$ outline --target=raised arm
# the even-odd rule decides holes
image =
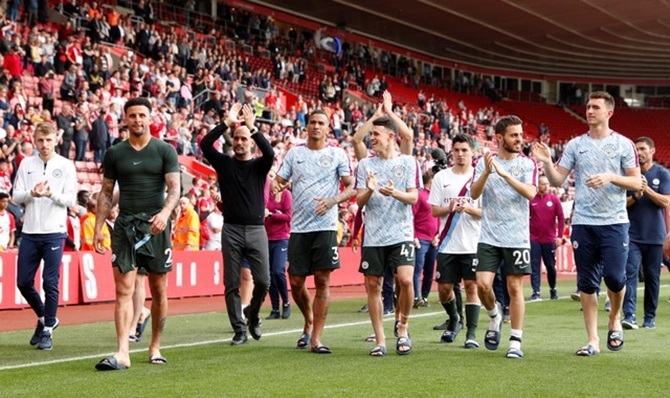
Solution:
[[[356,158],[359,161],[367,157],[368,156],[368,152],[364,142],[363,142],[366,136],[371,129],[374,121],[384,115],[383,104],[379,104],[376,111],[372,117],[365,121],[365,123],[357,129],[353,137],[353,145]]]
[[[256,118],[254,110],[248,105],[244,105],[242,110],[246,127],[250,130],[251,136],[262,154],[262,162],[266,165],[268,170],[271,168],[275,155],[272,147],[264,135],[260,133],[255,125],[255,120]]]
[[[401,139],[400,148],[401,153],[407,155],[412,155],[413,147],[413,132],[397,114],[392,109],[392,98],[390,93],[388,90],[383,92],[383,100],[382,104],[384,112],[395,122],[398,127],[398,132]]]
[[[201,141],[200,146],[204,156],[212,165],[220,163],[221,161],[228,154],[223,154],[214,149],[214,143],[220,136],[230,129],[234,128],[235,125],[239,123],[238,115],[242,107],[240,103],[235,103],[229,111],[225,120],[205,135]]]
[[[568,176],[570,171],[560,166],[555,166],[552,161],[551,158],[550,148],[544,143],[537,142],[533,144],[532,149],[533,154],[536,160],[540,162],[544,165],[545,173],[551,185],[557,187],[562,186]]]
[[[477,200],[482,194],[485,188],[487,180],[491,173],[492,167],[492,155],[488,151],[484,153],[484,158],[480,159],[479,162],[484,162],[484,169],[477,179],[472,183],[471,188],[471,195],[472,199]]]

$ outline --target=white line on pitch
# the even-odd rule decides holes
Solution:
[[[116,354],[113,352],[98,354],[74,357],[64,358],[49,361],[35,362],[13,365],[4,366],[0,367],[0,371],[17,369],[71,362],[90,359],[103,358]],[[210,340],[188,343],[184,343],[162,346],[161,350],[177,348],[191,347],[229,342],[231,338]],[[325,326],[326,329],[334,329],[346,327],[358,326],[370,324],[369,320],[354,322],[330,325]],[[303,329],[293,329],[291,330],[263,333],[263,337],[270,337],[296,333],[301,333]],[[438,315],[444,315],[443,311],[411,315],[411,318],[420,318]],[[131,349],[129,353],[141,353],[149,349]],[[394,317],[386,317],[383,321],[389,321],[394,320]],[[534,302],[526,301],[527,305],[543,301],[539,300]],[[564,296],[559,299],[569,299],[571,296]],[[670,285],[661,285],[660,288],[664,288]],[[644,289],[644,287],[638,287],[638,290]]]
[[[47,361],[29,363],[5,366],[0,367],[0,371],[48,365],[91,359],[102,358],[116,354],[113,352],[107,353],[65,358]],[[213,344],[225,343],[231,341],[231,338],[202,341],[189,343],[182,343],[162,346],[161,351],[168,349],[190,347]],[[369,319],[365,321],[328,325],[324,328],[329,329],[366,325],[370,323]],[[270,337],[296,333],[302,333],[303,329],[288,330],[273,332],[263,333],[262,337]],[[415,315],[412,315],[412,318],[419,318],[443,314],[443,312],[434,312]],[[147,348],[130,350],[130,354],[147,351]],[[395,320],[392,316],[384,321]]]

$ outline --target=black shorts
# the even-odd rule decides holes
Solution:
[[[368,275],[383,276],[387,268],[391,268],[394,274],[397,267],[406,265],[415,266],[415,247],[414,242],[408,241],[387,246],[377,247],[362,247],[361,261],[359,272]]]
[[[301,276],[313,275],[316,270],[332,270],[340,268],[340,263],[336,231],[315,231],[317,232],[299,233],[291,233],[288,246],[288,260],[289,262],[288,273],[292,275]]]
[[[490,272],[497,273],[501,261],[504,260],[505,266],[506,275],[527,275],[531,274],[530,257],[530,248],[505,248],[493,246],[485,243],[479,243],[477,254],[477,272]]]
[[[466,280],[476,280],[477,260],[476,254],[449,254],[439,253],[437,259],[437,266],[436,281],[439,283],[455,284],[460,283],[461,279]]]
[[[121,274],[137,269],[144,273],[159,274],[170,272],[172,269],[172,253],[171,230],[171,220],[168,219],[166,228],[163,232],[157,235],[152,235],[148,243],[152,245],[154,256],[153,260],[141,255],[132,256],[133,251],[127,238],[124,231],[120,228],[115,228],[112,234],[112,265],[119,268]]]

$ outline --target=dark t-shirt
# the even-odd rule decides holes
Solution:
[[[640,244],[649,244],[662,245],[666,236],[665,219],[664,209],[656,205],[647,195],[643,195],[640,199],[631,206],[627,208],[630,222],[629,235],[631,241]],[[646,172],[642,173],[645,177],[650,188],[657,193],[662,195],[666,195],[670,194],[670,172],[662,166],[655,164]],[[635,192],[631,191],[627,191],[627,196],[632,196]]]
[[[177,154],[173,146],[152,137],[150,141],[142,150],[138,151],[131,147],[128,139],[108,149],[103,162],[104,170],[104,177],[118,182],[120,195],[119,200],[120,215],[131,215],[143,212],[150,214],[154,214],[160,211],[164,204],[166,183],[165,182],[165,173],[176,173],[180,172]]]
[[[201,148],[205,157],[210,163],[217,173],[223,205],[223,211],[226,223],[241,225],[264,225],[265,198],[264,193],[267,175],[272,166],[274,158],[274,152],[270,144],[260,132],[251,136],[263,156],[246,161],[240,161],[226,154],[219,153],[212,145],[228,128],[222,123],[205,135],[201,142]]]

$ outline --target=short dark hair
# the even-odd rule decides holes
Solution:
[[[495,133],[500,135],[504,135],[506,131],[509,126],[519,125],[523,124],[522,120],[517,116],[513,115],[507,115],[502,117],[501,117],[495,125]]]
[[[318,108],[309,113],[307,120],[310,120],[313,116],[318,115],[322,115],[329,119],[329,117],[327,113],[323,110],[320,108]]]
[[[641,136],[634,140],[635,145],[636,144],[640,142],[647,144],[650,149],[655,147],[654,141],[650,138],[645,136]]]
[[[433,179],[433,173],[431,170],[427,170],[429,171],[424,172],[422,176],[422,180],[424,185],[425,185]]]
[[[398,131],[398,127],[394,120],[388,117],[384,116],[376,119],[372,122],[373,126],[379,126],[383,127],[397,135]]]
[[[150,102],[147,98],[143,97],[136,97],[128,100],[124,106],[124,113],[126,113],[129,108],[135,106],[143,106],[147,108],[150,114],[152,110],[152,107]]]
[[[470,148],[474,150],[475,146],[473,138],[469,135],[461,133],[457,134],[456,134],[452,140],[452,145],[458,143],[467,143],[470,147]]]
[[[595,91],[589,94],[589,100],[592,99],[602,99],[605,101],[606,107],[612,110],[615,108],[615,101],[613,96],[607,92],[605,91]]]
[[[10,195],[6,192],[0,192],[0,200],[7,199],[11,198],[10,197]]]

